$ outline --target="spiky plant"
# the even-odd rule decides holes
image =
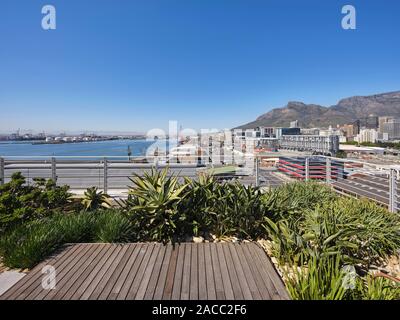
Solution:
[[[306,264],[299,268],[295,265],[291,270],[291,273],[286,273],[286,285],[292,299],[297,300],[341,300],[345,298],[348,288],[344,285],[346,273],[341,268],[341,258],[339,255],[333,256],[320,256],[312,254]]]
[[[89,187],[84,193],[84,197],[82,200],[82,204],[84,207],[86,211],[90,211],[95,210],[102,208],[110,208],[111,206],[111,201],[110,196],[106,194],[102,191],[99,191],[97,187]]]
[[[168,242],[183,234],[179,234],[185,229],[181,225],[186,219],[186,213],[178,209],[179,202],[187,196],[187,183],[180,184],[178,177],[172,174],[168,175],[169,171],[167,167],[160,171],[153,169],[149,172],[145,172],[143,176],[135,175],[130,179],[133,184],[129,189],[129,198],[121,203],[134,224],[137,231],[137,238],[143,240],[148,240]]]

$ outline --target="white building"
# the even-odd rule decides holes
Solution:
[[[387,121],[389,122],[383,123],[382,128],[383,126],[382,132],[388,134],[388,138],[392,140],[399,139],[400,139],[400,120],[396,119],[391,119]]]
[[[366,142],[375,143],[380,140],[388,140],[388,134],[386,133],[381,133],[374,129],[361,129],[359,134],[354,138],[354,141],[361,143]]]

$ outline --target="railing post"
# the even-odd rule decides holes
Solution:
[[[56,159],[57,158],[53,157],[51,159],[51,178],[56,184],[57,179],[56,170]]]
[[[397,201],[397,194],[396,175],[396,170],[394,169],[390,169],[389,182],[389,211],[392,212],[396,212],[397,210],[396,199]]]
[[[257,156],[255,158],[255,183],[256,187],[259,187],[260,182],[259,179],[259,160]]]
[[[331,183],[332,162],[330,158],[327,157],[326,160],[326,183],[329,184]]]
[[[158,161],[158,157],[156,157],[154,161],[155,166],[155,170],[158,171],[159,166]]]
[[[4,185],[5,181],[5,169],[4,158],[1,158],[0,156],[0,185]]]
[[[103,189],[105,194],[107,194],[108,190],[108,167],[107,158],[104,158],[103,165]]]
[[[310,177],[309,168],[309,157],[306,157],[305,160],[305,181],[309,181]]]

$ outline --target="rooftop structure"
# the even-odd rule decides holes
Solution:
[[[281,137],[279,145],[281,149],[295,150],[300,151],[307,151],[327,155],[335,155],[339,150],[339,137],[334,135],[330,136],[301,135],[287,135]]]

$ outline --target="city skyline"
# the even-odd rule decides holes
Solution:
[[[390,2],[383,4],[376,1],[351,1],[357,10],[357,30],[345,30],[341,28],[342,8],[346,3],[337,0],[327,3],[311,0],[301,2],[287,1],[276,3],[255,0],[230,2],[224,1],[137,1],[133,2],[51,1],[57,10],[57,30],[43,30],[40,25],[42,1],[6,1],[4,17],[0,22],[0,36],[3,50],[0,51],[0,108],[2,112],[0,132],[12,132],[18,128],[37,131],[110,131],[143,132],[153,128],[167,128],[169,120],[176,120],[185,127],[197,129],[204,128],[231,128],[252,120],[257,116],[293,100],[329,106],[346,97],[400,90],[399,66],[400,44],[395,41],[400,25],[396,15],[400,8],[398,3]]]

